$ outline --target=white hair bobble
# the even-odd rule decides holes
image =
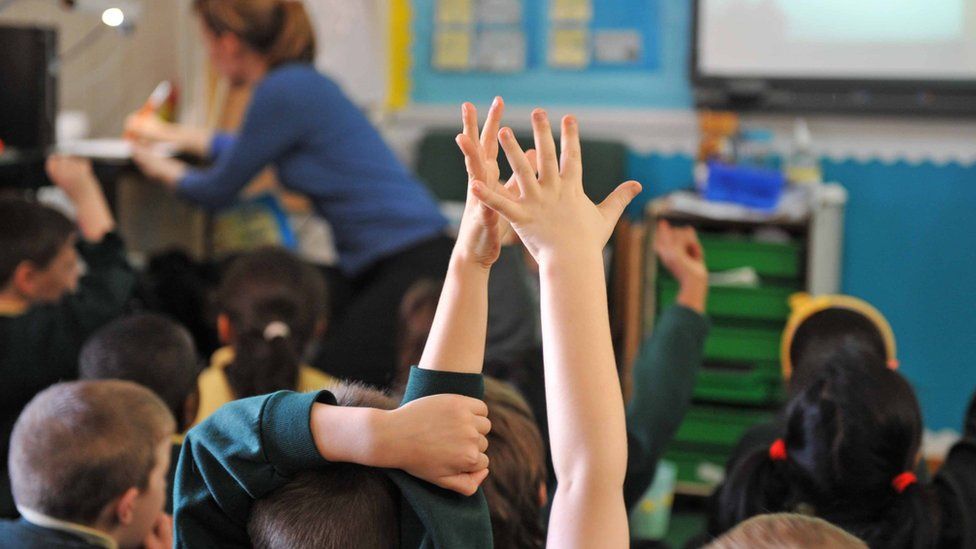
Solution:
[[[263,336],[266,341],[270,342],[278,338],[287,338],[290,334],[290,329],[288,325],[281,321],[271,321],[265,328],[263,332]]]

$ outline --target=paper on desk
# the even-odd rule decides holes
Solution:
[[[130,141],[122,139],[88,139],[58,143],[55,147],[55,153],[88,158],[95,160],[125,162],[131,160],[134,147]],[[161,143],[151,146],[152,150],[162,156],[172,157],[176,155],[176,149],[172,144]]]

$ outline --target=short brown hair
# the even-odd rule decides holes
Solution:
[[[59,382],[35,396],[19,416],[12,433],[9,466],[13,496],[17,505],[62,520],[83,524],[93,524],[107,504],[130,488],[146,489],[151,471],[156,467],[156,453],[158,446],[175,432],[175,421],[166,405],[150,390],[133,382],[114,380]]]
[[[720,538],[708,545],[707,549],[868,549],[866,543],[837,527],[821,519],[803,515],[782,513],[756,516],[744,522]]]
[[[201,17],[209,30],[218,35],[229,32],[235,35],[251,48],[266,57],[271,68],[289,62],[313,63],[315,57],[316,45],[314,31],[303,3],[299,0],[194,0],[194,9]]]
[[[248,524],[248,531],[252,545],[257,549],[273,549],[299,547],[314,547],[328,549],[338,549],[352,546],[368,549],[383,549],[397,546],[399,537],[398,490],[382,470],[353,464],[337,463],[318,471],[310,471],[299,474],[289,483],[253,505]],[[397,402],[385,394],[360,384],[340,384],[331,390],[341,406],[394,409]]]
[[[510,548],[540,548],[545,546],[545,531],[541,517],[542,503],[539,498],[539,491],[546,481],[546,453],[540,432],[533,414],[526,401],[511,385],[486,376],[484,400],[488,407],[492,428],[488,435],[489,445],[487,452],[491,466],[491,472],[483,485],[490,512],[495,546]]]

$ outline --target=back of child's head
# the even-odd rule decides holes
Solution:
[[[498,547],[525,548],[540,548],[545,546],[546,535],[541,512],[547,472],[545,446],[530,407],[513,386],[486,376],[484,400],[489,410],[492,428],[487,436],[489,443],[487,453],[491,466],[491,473],[482,486],[490,509],[494,543]]]
[[[867,544],[839,528],[821,519],[797,514],[782,514],[762,515],[749,519],[707,546],[707,549],[867,549]]]
[[[886,359],[885,364],[888,368],[897,366],[894,337],[889,324],[880,312],[864,300],[844,295],[829,295],[813,297],[799,293],[790,300],[793,308],[783,339],[783,350],[784,373],[789,377],[791,394],[797,393],[811,380],[819,375],[818,365],[823,363],[822,355],[831,353],[836,348],[859,348],[867,352],[873,352]]]
[[[187,410],[187,404],[195,394],[199,363],[191,336],[185,328],[164,316],[148,313],[142,313],[118,319],[103,327],[90,337],[82,349],[79,358],[80,379],[117,379],[135,382],[152,390],[162,399],[183,429],[192,422],[196,410]]]
[[[296,387],[299,369],[306,350],[325,318],[326,289],[323,278],[318,271],[286,250],[273,248],[266,248],[240,257],[232,263],[222,281],[218,294],[219,313],[226,316],[233,334],[232,341],[235,352],[233,363],[226,370],[228,380],[236,396],[242,398]]]
[[[922,422],[918,404],[911,387],[902,376],[884,366],[884,357],[862,347],[839,347],[819,365],[819,372],[789,402],[784,412],[786,430],[783,438],[742,458],[733,469],[719,493],[711,530],[720,533],[757,514],[782,511],[803,513],[821,517],[866,540],[871,546],[912,547],[920,540],[928,540],[930,516],[924,490],[911,480],[921,441]]]
[[[132,382],[115,380],[62,382],[46,389],[34,397],[18,418],[12,433],[9,466],[12,490],[17,507],[65,521],[88,525],[94,524],[107,505],[131,488],[146,490],[161,443],[168,443],[176,425],[166,405],[150,390]]]
[[[0,200],[0,291],[8,286],[18,266],[26,261],[38,269],[45,269],[70,241],[76,230],[75,225],[66,217],[58,211],[25,200],[5,198]]]
[[[349,463],[334,463],[320,470],[303,472],[286,485],[254,503],[248,523],[248,531],[252,545],[257,549],[283,549],[295,547],[384,549],[399,546],[399,517],[398,492],[395,486],[382,470]],[[331,390],[340,406],[394,409],[397,402],[379,391],[358,384],[340,384]]]

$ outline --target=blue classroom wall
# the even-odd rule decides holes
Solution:
[[[849,192],[845,221],[842,291],[868,300],[886,315],[895,332],[902,372],[910,379],[920,400],[927,428],[961,430],[962,415],[976,385],[976,371],[971,358],[976,340],[976,310],[973,287],[976,278],[976,166],[893,163],[825,160],[823,166],[826,180],[841,183]],[[642,182],[646,190],[638,200],[642,204],[667,192],[690,187],[692,158],[682,155],[629,155],[627,176]]]
[[[693,106],[687,71],[688,57],[687,37],[690,29],[691,3],[687,0],[594,0],[596,18],[600,17],[600,7],[603,3],[626,7],[612,10],[616,19],[621,17],[620,9],[626,9],[635,21],[640,20],[652,25],[645,34],[650,55],[656,57],[641,67],[618,69],[595,67],[584,71],[556,70],[545,67],[547,36],[543,33],[529,33],[528,54],[530,64],[524,73],[509,74],[441,72],[433,69],[431,65],[436,0],[413,0],[412,86],[411,99],[417,103],[459,103],[463,101],[487,102],[495,95],[502,95],[509,104],[614,106],[641,108],[688,108]],[[531,23],[545,20],[549,4],[547,0],[523,0],[524,16]]]

